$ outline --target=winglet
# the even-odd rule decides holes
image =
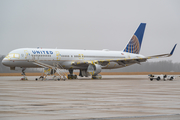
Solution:
[[[177,44],[175,44],[171,52],[170,51],[170,55],[173,55],[173,53],[175,49]]]

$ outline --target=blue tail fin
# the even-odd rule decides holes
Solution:
[[[124,50],[124,52],[135,53],[135,54],[139,54],[141,46],[141,45],[143,38],[144,33],[146,25],[146,23],[141,23],[131,39]]]

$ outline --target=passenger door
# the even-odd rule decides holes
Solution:
[[[26,60],[29,60],[30,58],[30,54],[29,54],[28,50],[24,50],[24,55]]]

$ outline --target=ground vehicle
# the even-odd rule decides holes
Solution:
[[[159,75],[155,75],[149,74],[151,75],[148,75],[150,80],[153,81],[155,78],[157,81],[161,80],[165,80],[163,81],[168,80],[172,80],[176,78],[172,75],[162,75],[164,74]]]

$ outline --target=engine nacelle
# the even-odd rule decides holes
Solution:
[[[95,64],[96,65],[90,64],[87,69],[87,73],[88,72],[92,75],[96,75],[101,72],[101,65]]]
[[[90,76],[90,73],[86,71],[88,70],[86,69],[80,69],[80,71],[79,76],[84,77],[85,76],[86,77]]]

